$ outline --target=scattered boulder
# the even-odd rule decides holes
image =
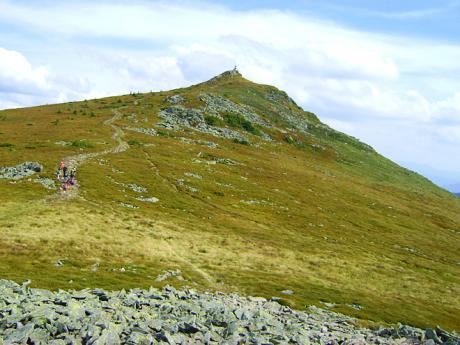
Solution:
[[[294,291],[290,290],[285,290],[281,291],[282,294],[289,295],[293,295],[294,293]]]
[[[120,205],[126,208],[134,209],[138,209],[139,207],[135,205],[130,204],[125,202],[120,202]]]
[[[166,102],[172,105],[178,105],[184,103],[185,99],[180,95],[176,94],[177,95],[168,96],[170,97],[165,98],[165,102]]]
[[[160,282],[168,279],[172,277],[175,277],[180,280],[184,280],[182,276],[182,274],[181,270],[177,269],[175,270],[168,270],[162,273],[156,277],[155,281]]]
[[[204,178],[200,175],[192,172],[185,172],[184,175],[188,177],[190,177],[201,180]]]
[[[40,184],[47,189],[51,189],[53,190],[57,188],[55,182],[55,180],[49,178],[41,177],[37,177],[35,180],[35,182]]]
[[[147,193],[148,191],[149,190],[145,187],[143,187],[133,183],[128,184],[124,185],[125,186],[131,190],[138,193]]]
[[[135,199],[143,202],[155,203],[159,201],[159,199],[155,197],[149,197],[140,196]]]
[[[73,143],[72,142],[66,141],[59,141],[55,142],[56,145],[65,146],[69,146]]]
[[[18,180],[32,175],[38,172],[43,172],[43,166],[37,162],[25,162],[20,164],[19,164],[14,167],[0,167],[0,178]]]
[[[140,133],[151,136],[158,136],[158,132],[153,128],[134,127],[126,127],[123,129],[130,131],[132,131]]]

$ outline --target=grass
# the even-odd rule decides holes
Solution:
[[[27,179],[12,184],[0,179],[0,277],[19,281],[31,278],[33,286],[47,288],[81,288],[97,286],[114,289],[167,284],[255,295],[283,297],[283,303],[301,309],[310,304],[321,306],[321,301],[337,303],[337,310],[369,322],[388,323],[401,322],[423,327],[439,325],[458,332],[460,321],[460,232],[460,200],[418,175],[402,168],[355,140],[322,126],[313,114],[301,111],[285,97],[272,104],[264,96],[272,87],[254,84],[240,78],[212,84],[200,84],[180,91],[191,103],[186,106],[200,106],[198,96],[203,92],[226,94],[233,101],[251,106],[267,121],[283,126],[284,122],[276,112],[291,111],[313,124],[310,137],[291,132],[289,141],[277,130],[263,129],[278,142],[270,144],[255,137],[243,145],[191,131],[172,133],[165,130],[156,138],[127,130],[124,139],[131,145],[127,151],[89,160],[79,168],[80,197],[66,202],[52,197],[54,193]],[[102,123],[113,116],[112,107],[125,114],[144,112],[149,124],[159,121],[156,115],[170,92],[139,94],[17,110],[2,111],[2,142],[14,144],[15,150],[1,150],[2,166],[13,166],[24,161],[39,161],[44,167],[43,176],[51,177],[57,163],[64,157],[85,152],[96,152],[115,146],[112,129]],[[154,280],[162,271],[178,268],[184,271],[185,283],[173,280],[159,283]],[[95,116],[76,116],[71,120],[56,112],[60,109],[80,110],[83,105],[86,112]],[[179,137],[212,141],[220,146],[216,149],[184,143]],[[231,158],[240,165],[208,164],[204,162],[213,157]],[[122,186],[131,183],[146,187],[148,192],[140,194]],[[56,141],[87,142],[94,146],[54,145]],[[159,203],[146,203],[135,199],[140,196],[159,198]],[[230,120],[237,130],[247,132],[239,118]],[[186,177],[187,171],[202,175],[202,180]],[[121,128],[130,125],[127,118],[115,123]],[[364,307],[359,311],[346,306],[354,302]],[[296,292],[289,297],[279,293],[286,288]],[[138,209],[125,209],[120,202],[136,205]],[[137,270],[112,271],[121,267],[133,267]],[[64,260],[64,267],[55,267],[54,261]],[[101,265],[95,273],[90,268],[97,262]],[[59,119],[59,127],[48,125]],[[28,143],[26,139],[34,137],[35,143]]]
[[[205,121],[208,125],[213,126],[218,126],[220,127],[224,125],[224,121],[223,121],[219,118],[215,116],[209,115],[205,115]]]
[[[225,120],[228,125],[235,128],[239,128],[244,130],[249,133],[260,136],[261,134],[260,130],[257,128],[249,121],[239,114],[226,112],[228,113],[223,114]]]
[[[91,143],[84,139],[79,139],[81,140],[77,140],[71,141],[70,146],[78,148],[90,148],[94,146]]]

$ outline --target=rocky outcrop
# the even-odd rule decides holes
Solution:
[[[14,167],[0,167],[0,178],[18,180],[32,175],[38,172],[43,171],[43,166],[36,162],[25,162],[20,164],[19,164]]]
[[[222,138],[242,141],[246,142],[248,141],[246,137],[237,131],[226,128],[219,127],[208,125],[205,120],[203,112],[199,109],[188,109],[178,106],[176,107],[169,107],[159,112],[158,116],[163,119],[163,122],[157,124],[157,127],[178,131],[184,128],[191,128],[207,134]]]
[[[273,301],[255,297],[242,297],[235,294],[209,293],[199,293],[189,289],[179,291],[169,286],[162,289],[107,291],[99,289],[75,291],[51,291],[27,288],[27,283],[19,285],[12,281],[0,280],[0,337],[4,344],[212,344],[412,344],[424,342],[428,344],[460,344],[459,337],[439,328],[425,331],[412,327],[399,325],[395,328],[383,328],[375,330],[356,327],[356,319],[311,306],[305,311],[297,311]],[[177,276],[179,271],[172,271],[160,279]]]
[[[240,115],[250,122],[269,128],[273,127],[272,125],[261,118],[253,111],[247,106],[235,103],[228,99],[220,96],[206,93],[200,95],[200,99],[206,104],[204,111],[212,115],[217,117],[221,117],[221,113],[232,113]]]

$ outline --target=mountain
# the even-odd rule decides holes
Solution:
[[[281,302],[300,309],[308,305],[333,305],[333,310],[374,322],[402,322],[422,327],[437,325],[456,330],[460,323],[460,200],[422,176],[401,167],[377,153],[372,147],[323,124],[316,115],[301,108],[284,92],[270,86],[251,83],[233,69],[201,84],[166,92],[134,94],[29,108],[0,111],[0,231],[0,266],[1,278],[21,281],[31,278],[33,287],[75,289],[97,287],[108,289],[160,287],[164,285],[281,298]],[[57,189],[54,173],[60,161],[77,168],[77,185],[63,193]]]
[[[456,171],[448,170],[442,170],[431,167],[423,164],[419,164],[412,162],[404,162],[402,161],[397,163],[400,165],[416,172],[426,177],[432,181],[436,184],[451,192],[455,192],[460,190],[460,184],[457,177],[460,174]]]

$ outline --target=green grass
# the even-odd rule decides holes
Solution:
[[[71,141],[70,146],[78,148],[90,148],[94,146],[88,141],[84,139],[80,139],[82,140],[77,140]]]
[[[239,128],[244,130],[249,133],[260,136],[261,134],[260,130],[254,125],[249,121],[239,114],[226,112],[228,113],[223,114],[225,120],[228,125],[235,128]]]
[[[310,136],[289,131],[289,140],[279,131],[263,128],[276,142],[266,142],[256,136],[242,145],[189,130],[177,133],[164,130],[154,137],[126,130],[124,138],[131,146],[127,151],[91,159],[77,169],[82,197],[66,201],[53,197],[54,193],[27,179],[16,181],[0,180],[0,277],[19,281],[31,278],[33,286],[47,288],[81,288],[98,286],[113,289],[167,284],[255,295],[283,297],[283,303],[301,309],[310,304],[321,306],[321,301],[338,303],[337,310],[367,320],[383,323],[406,323],[423,327],[439,325],[459,331],[460,315],[460,200],[419,175],[398,166],[358,141],[321,125],[315,115],[299,109],[281,93],[274,104],[265,98],[268,91],[277,92],[273,87],[253,84],[241,77],[201,84],[179,90],[191,107],[201,107],[199,96],[204,91],[226,96],[232,101],[252,107],[264,120],[290,128],[278,114],[290,111],[312,123]],[[45,167],[42,176],[50,177],[62,157],[105,150],[118,145],[112,138],[113,130],[102,123],[113,116],[112,107],[125,114],[144,114],[150,127],[160,120],[156,115],[173,91],[158,93],[134,94],[81,102],[2,111],[2,142],[14,145],[14,150],[1,150],[1,166],[13,166],[25,161],[38,161]],[[155,282],[155,277],[164,270],[181,268],[187,281]],[[250,132],[242,119],[223,115],[227,125],[244,133]],[[179,137],[216,142],[220,147],[214,149],[181,141]],[[67,115],[82,108],[96,116],[75,116],[73,121],[57,111],[62,109]],[[207,164],[216,157],[232,159],[239,165]],[[146,187],[149,192],[137,193],[124,186],[131,183]],[[140,196],[159,198],[159,203],[146,203],[136,199]],[[130,125],[129,119],[123,118],[115,122],[121,129]],[[135,267],[135,271],[119,272],[112,268]],[[352,303],[363,305],[359,312],[346,306]],[[122,201],[140,207],[135,209],[123,208]],[[295,290],[292,296],[279,295],[285,289]],[[64,259],[64,267],[54,267],[56,259]],[[59,141],[77,142],[68,146],[54,145]],[[90,269],[97,261],[100,265],[96,273]],[[200,175],[202,179],[186,176],[190,172]],[[49,125],[59,119],[58,126]]]
[[[205,115],[205,121],[208,125],[213,126],[220,126],[218,127],[224,126],[225,123],[222,120],[215,116],[209,115]]]
[[[143,145],[142,143],[136,140],[130,139],[132,140],[128,140],[128,144],[131,146],[136,147],[142,147]]]

